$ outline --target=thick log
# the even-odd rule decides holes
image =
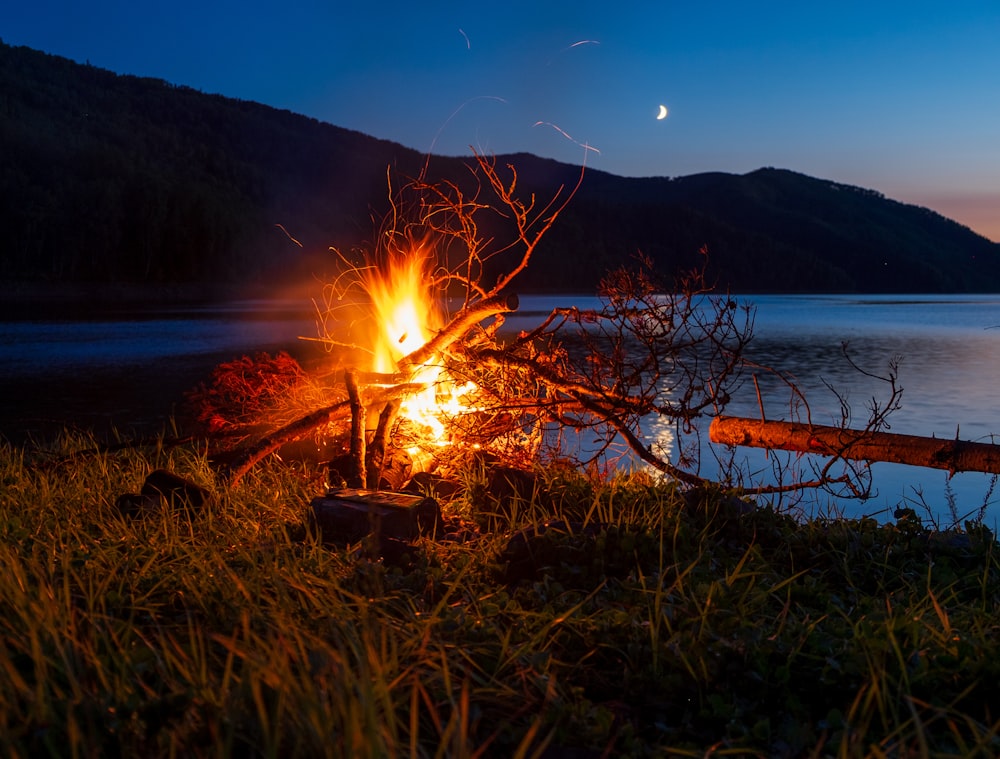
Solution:
[[[745,418],[721,416],[713,419],[709,431],[710,440],[715,443],[792,451],[860,460],[898,463],[947,470],[952,473],[967,471],[1000,473],[1000,445],[881,432],[874,432],[792,422],[766,421]]]

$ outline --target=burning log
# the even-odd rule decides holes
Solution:
[[[709,432],[710,440],[714,443],[784,450],[850,459],[898,463],[946,470],[952,473],[970,471],[1000,474],[1000,445],[890,433],[845,429],[836,427],[777,421],[765,421],[743,418],[719,416],[712,421]]]

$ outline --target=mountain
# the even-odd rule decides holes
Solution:
[[[379,217],[387,212],[387,168],[400,177],[416,177],[426,164],[431,178],[462,182],[471,159],[428,157],[399,145],[256,103],[207,94],[159,80],[120,75],[41,52],[0,44],[0,281],[48,283],[267,283],[305,278],[334,266],[329,247],[348,250],[373,238]],[[592,291],[602,275],[642,251],[667,275],[696,263],[703,245],[708,248],[711,278],[736,292],[1000,292],[1000,246],[928,209],[896,202],[875,192],[768,167],[744,175],[710,173],[681,177],[625,178],[588,168],[579,192],[544,240],[518,284],[525,290]],[[496,156],[498,165],[514,165],[521,189],[547,199],[562,185],[574,185],[581,168],[526,154]]]

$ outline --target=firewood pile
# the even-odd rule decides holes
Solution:
[[[213,460],[233,485],[261,460],[294,446],[322,449],[337,488],[397,490],[415,473],[474,455],[495,465],[528,469],[540,462],[567,459],[579,466],[623,456],[689,488],[706,483],[699,473],[703,419],[722,415],[733,393],[745,382],[746,350],[753,334],[753,309],[706,283],[707,250],[702,250],[702,266],[666,280],[657,274],[650,260],[638,253],[632,265],[608,273],[599,288],[596,308],[553,308],[530,329],[505,330],[506,318],[520,307],[515,287],[542,240],[580,186],[559,189],[548,203],[518,197],[516,171],[477,154],[469,184],[433,183],[421,176],[393,195],[393,206],[371,249],[349,254],[335,251],[340,267],[316,303],[318,341],[330,351],[330,363],[308,373],[283,356],[235,365],[194,394],[200,418],[217,442]],[[859,469],[836,475],[827,467],[808,487],[840,483],[859,493]],[[585,454],[564,445],[568,438],[588,440]],[[227,404],[238,406],[242,390],[247,408],[225,414]],[[507,223],[507,237],[497,232],[497,218]],[[793,482],[770,489],[777,492],[802,486]],[[884,422],[880,412],[870,426]]]
[[[505,317],[517,311],[516,277],[528,267],[537,247],[580,186],[559,189],[548,203],[518,197],[516,170],[478,155],[468,186],[415,179],[394,196],[392,213],[377,234],[375,246],[354,256],[337,252],[340,268],[316,305],[319,342],[330,350],[331,364],[316,372],[306,373],[285,355],[233,362],[191,396],[203,428],[218,441],[214,459],[233,484],[263,459],[294,444],[326,446],[336,476],[346,488],[396,488],[415,470],[474,453],[502,465],[526,468],[565,452],[560,443],[567,435],[588,436],[591,458],[624,453],[685,484],[698,485],[696,445],[686,449],[676,441],[695,430],[696,418],[723,405],[738,378],[743,349],[751,337],[752,314],[729,296],[712,294],[700,269],[668,282],[656,278],[649,261],[638,256],[635,268],[611,272],[601,285],[598,308],[555,308],[529,330],[504,331]],[[654,414],[676,430],[669,444],[648,438],[641,421]],[[508,222],[508,237],[481,234],[485,215]]]

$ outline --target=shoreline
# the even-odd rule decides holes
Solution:
[[[317,297],[322,290],[318,285],[310,289],[305,286],[295,288],[278,284],[271,288],[260,284],[232,284],[181,283],[159,284],[133,283],[74,283],[0,282],[0,320],[18,321],[22,319],[77,318],[89,319],[97,316],[162,309],[209,307],[254,300],[302,300],[304,311],[311,311],[312,298]]]

